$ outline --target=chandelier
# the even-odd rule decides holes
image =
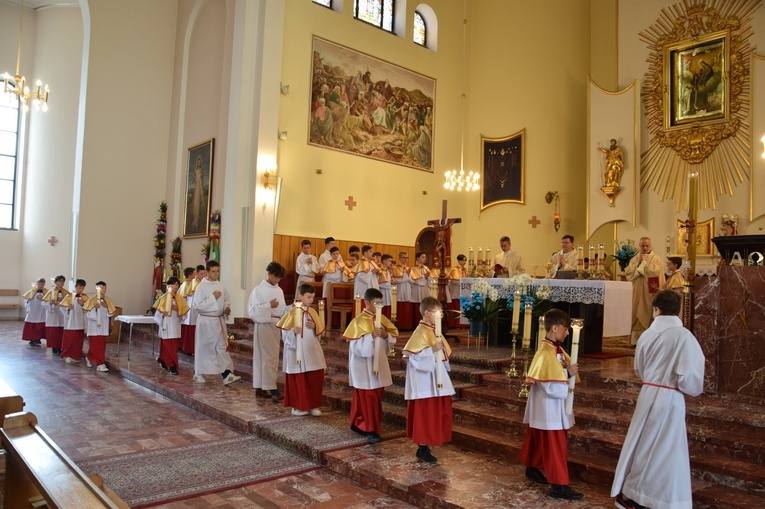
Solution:
[[[456,189],[458,191],[477,191],[480,187],[478,183],[480,176],[477,172],[470,171],[466,176],[464,169],[460,169],[458,173],[457,169],[445,172],[445,179],[444,188],[450,191],[454,191]]]
[[[22,48],[22,38],[23,20],[24,2],[21,0],[20,7],[21,15],[20,13],[19,36],[16,71],[14,76],[9,75],[6,71],[3,76],[3,93],[7,101],[11,104],[20,100],[22,111],[28,112],[30,101],[37,111],[41,110],[45,113],[48,109],[48,104],[49,88],[47,84],[43,85],[41,80],[37,80],[34,91],[31,90],[27,84],[25,76],[20,74],[20,64]]]

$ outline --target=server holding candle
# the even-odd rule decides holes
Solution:
[[[86,358],[87,367],[91,367],[95,366],[98,372],[108,372],[109,370],[105,364],[106,338],[110,333],[109,326],[109,318],[113,316],[117,309],[110,298],[106,297],[107,285],[103,280],[96,283],[96,296],[91,298],[83,305],[83,309],[86,313],[87,321],[87,332],[89,348]]]
[[[325,328],[323,317],[311,307],[315,297],[315,289],[311,284],[303,283],[298,288],[298,299],[295,304],[279,321],[276,326],[282,331],[281,336],[284,343],[283,360],[283,369],[285,374],[284,393],[284,407],[292,407],[292,415],[303,416],[310,414],[314,416],[321,416],[322,393],[326,363],[319,339]]]
[[[407,436],[419,445],[416,456],[419,460],[431,463],[438,461],[430,451],[429,446],[439,446],[452,440],[452,404],[451,397],[455,392],[448,374],[451,350],[447,342],[442,339],[440,328],[443,309],[437,299],[429,297],[424,299],[420,305],[420,310],[423,318],[404,348],[403,354],[407,361],[405,396],[407,403]]]
[[[395,344],[398,330],[384,315],[379,317],[379,327],[375,327],[376,315],[376,304],[382,304],[382,294],[378,289],[370,288],[365,291],[364,299],[365,309],[350,322],[343,336],[349,343],[349,385],[354,389],[350,412],[350,429],[366,437],[370,443],[377,443],[383,440],[380,436],[382,417],[382,398],[385,387],[393,384],[386,353],[390,345]]]
[[[570,363],[570,358],[563,348],[562,343],[568,335],[570,319],[566,313],[557,309],[550,309],[544,317],[546,335],[532,360],[525,383],[529,386],[529,395],[524,417],[527,428],[519,459],[526,467],[526,476],[533,481],[542,484],[551,484],[550,497],[571,500],[579,500],[584,496],[568,487],[569,479],[567,460],[567,431],[574,423],[573,413],[568,415],[565,410],[566,399],[569,393],[569,379],[578,377],[578,365]]]

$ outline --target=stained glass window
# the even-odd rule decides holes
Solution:
[[[332,0],[312,0],[314,4],[315,3],[324,6],[331,9],[332,7]]]
[[[354,0],[354,16],[355,18],[383,29],[389,32],[393,33],[393,22],[394,0]]]
[[[425,21],[423,17],[419,12],[415,11],[414,16],[414,20],[413,39],[415,43],[425,47],[426,44],[426,34],[427,30]]]

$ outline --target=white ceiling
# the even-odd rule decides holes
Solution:
[[[78,0],[24,0],[24,7],[34,10],[51,6],[79,6]],[[21,4],[21,0],[0,0],[0,2],[17,6]]]

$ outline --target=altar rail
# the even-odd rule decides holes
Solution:
[[[98,487],[102,482],[98,476],[90,477],[83,473],[37,425],[37,418],[33,413],[21,412],[5,416],[2,432],[3,445],[7,453],[6,458],[4,509],[26,509],[33,507],[92,509],[99,508],[126,509],[129,507],[108,487]]]

